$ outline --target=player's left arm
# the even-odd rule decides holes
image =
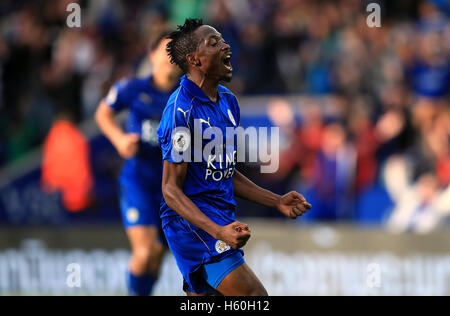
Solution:
[[[282,196],[260,187],[247,178],[241,173],[239,171],[235,170],[233,177],[234,195],[252,202],[277,209],[283,214],[291,219],[295,219],[303,214],[312,207],[300,193],[292,191]]]

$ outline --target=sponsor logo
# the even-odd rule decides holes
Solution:
[[[207,124],[211,129],[212,127],[210,123],[210,119],[209,116],[207,121],[203,119],[199,118],[201,119],[199,119],[200,123],[204,123]]]
[[[159,125],[159,121],[155,120],[146,120],[142,122],[141,133],[141,137],[142,141],[149,143],[154,146],[158,146],[157,132]]]
[[[178,111],[182,112],[186,120],[186,115],[188,111],[184,111],[180,108],[178,106],[177,111]]]
[[[277,171],[279,166],[280,136],[278,127],[261,127],[257,128],[253,127],[244,128],[240,126],[212,127],[210,120],[196,118],[192,129],[184,126],[176,127],[172,132],[172,141],[173,143],[171,155],[174,162],[202,162],[208,165],[209,172],[204,176],[207,176],[218,169],[224,169],[235,165],[236,162],[255,163],[259,164],[262,173],[273,173]],[[237,123],[230,110],[229,119]],[[193,148],[190,152],[184,151],[190,146]],[[217,173],[215,178],[219,178]]]

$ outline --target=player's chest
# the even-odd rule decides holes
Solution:
[[[194,149],[201,149],[204,165],[205,167],[219,170],[232,168],[235,163],[235,158],[237,142],[237,136],[236,132],[237,122],[233,113],[229,107],[225,106],[218,107],[217,104],[214,106],[205,106],[197,108],[193,111],[191,121],[191,137],[193,136]],[[196,146],[201,144],[201,148]]]
[[[191,123],[198,129],[200,129],[204,132],[209,129],[220,130],[225,137],[226,131],[237,127],[237,122],[234,114],[228,106],[224,105],[205,105],[200,107],[196,107],[192,114]]]

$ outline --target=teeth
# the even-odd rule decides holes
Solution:
[[[230,53],[229,53],[224,56],[224,66],[230,71],[232,71],[233,68],[232,67],[229,63],[231,59],[232,54]]]

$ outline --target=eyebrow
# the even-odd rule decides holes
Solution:
[[[202,39],[202,41],[205,45],[212,39],[218,39],[223,38],[221,33],[214,33],[210,35],[209,35]]]
[[[222,34],[218,33],[219,34],[213,34],[211,35],[207,38],[205,39],[208,41],[213,38],[218,39],[222,38]]]

